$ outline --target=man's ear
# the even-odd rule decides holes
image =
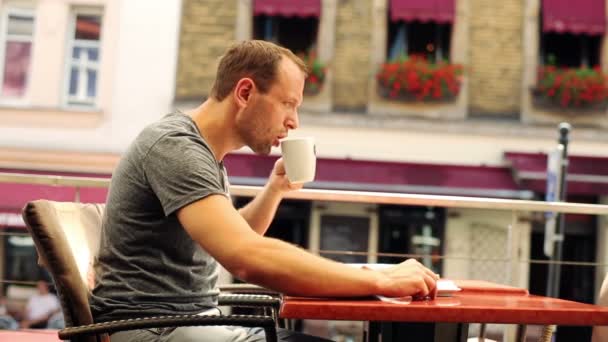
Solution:
[[[251,95],[255,88],[255,85],[252,79],[248,78],[241,78],[237,83],[234,90],[234,95],[236,103],[241,107],[245,107],[249,101],[251,97]]]

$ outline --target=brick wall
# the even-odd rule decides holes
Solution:
[[[218,59],[228,46],[235,40],[236,2],[219,0],[184,0],[183,4],[179,44],[178,68],[176,82],[176,99],[200,99],[209,93],[215,74]]]
[[[470,22],[470,62],[469,67],[470,83],[470,112],[480,114],[495,115],[519,113],[520,107],[523,60],[522,52],[523,18],[523,0],[507,0],[503,1],[487,0],[470,0],[471,9]]]
[[[368,81],[370,65],[371,34],[372,28],[371,23],[372,1],[366,0],[350,0],[348,1],[339,1],[337,9],[335,53],[332,65],[334,76],[333,87],[333,103],[335,108],[361,109],[367,105],[368,97]]]

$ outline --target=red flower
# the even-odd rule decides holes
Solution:
[[[537,91],[543,96],[558,103],[561,107],[579,107],[604,102],[608,93],[608,78],[603,73],[599,67],[589,68],[558,68],[552,65],[539,67],[537,75]]]
[[[428,62],[424,57],[413,55],[404,60],[390,61],[383,64],[376,76],[380,89],[386,89],[388,97],[392,98],[412,96],[418,100],[424,100],[428,98],[439,99],[458,95],[462,81],[463,67],[460,65],[448,64],[444,62],[434,63]]]
[[[322,62],[321,63],[312,49],[308,53],[304,54],[298,54],[307,65],[310,72],[305,81],[305,86],[304,90],[305,94],[312,94],[316,93],[320,90],[325,78],[326,72],[326,66]]]

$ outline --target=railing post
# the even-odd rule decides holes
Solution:
[[[516,210],[512,210],[512,217],[511,222],[508,229],[508,251],[507,251],[509,266],[508,283],[513,286],[519,286],[519,270],[520,242],[521,240],[520,231],[518,228],[518,213]]]

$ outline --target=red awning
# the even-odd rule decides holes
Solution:
[[[569,162],[567,178],[567,193],[570,195],[604,195],[608,194],[608,158],[604,157],[580,156],[569,156]],[[546,187],[547,155],[544,153],[524,153],[506,152],[505,157],[513,171],[514,176],[522,188],[528,189],[540,193],[546,193]]]
[[[603,35],[605,31],[606,21],[605,0],[578,0],[575,2],[571,0],[542,0],[542,8],[543,32],[549,32],[596,35]]]
[[[452,195],[487,197],[518,198],[531,198],[532,193],[528,191],[522,191],[514,181],[509,169],[505,167],[471,166],[373,161],[345,159],[318,158],[315,181],[306,185],[307,188],[316,188],[342,190],[372,191]],[[262,185],[266,181],[277,157],[246,154],[229,154],[224,159],[232,184],[253,185]]]
[[[38,199],[47,199],[57,201],[73,201],[76,199],[77,191],[75,187],[12,183],[0,183],[0,227],[7,226],[25,226],[20,217],[20,212],[27,202]],[[107,192],[107,188],[97,188],[81,187],[78,191],[80,201],[90,203],[105,203]],[[68,173],[54,173],[30,172],[22,170],[5,170],[0,171],[5,172],[39,174],[67,176],[104,177],[109,177],[106,175],[96,175]]]
[[[454,20],[454,14],[455,0],[390,0],[390,17],[392,21],[397,21],[401,20],[408,21],[414,21],[444,23],[452,23]]]
[[[531,198],[533,194],[529,191],[520,189],[513,179],[510,169],[506,167],[473,166],[392,162],[344,159],[318,158],[315,181],[306,185],[307,188],[316,188],[342,190],[373,191],[487,197],[512,198]],[[27,184],[0,183],[0,226],[21,226],[20,211],[28,201],[44,198],[59,201],[74,201],[76,197],[76,187]],[[264,185],[278,156],[259,156],[251,154],[235,154],[225,156],[224,161],[227,167],[231,183],[235,185]],[[104,203],[107,195],[107,188],[80,188],[80,202]],[[72,173],[30,172],[22,170],[0,170],[2,172],[46,174],[68,176],[109,177],[109,175],[87,175]]]
[[[295,16],[300,17],[319,17],[321,12],[321,0],[295,0],[291,1],[279,0],[254,0],[254,15],[282,16],[287,17]]]

